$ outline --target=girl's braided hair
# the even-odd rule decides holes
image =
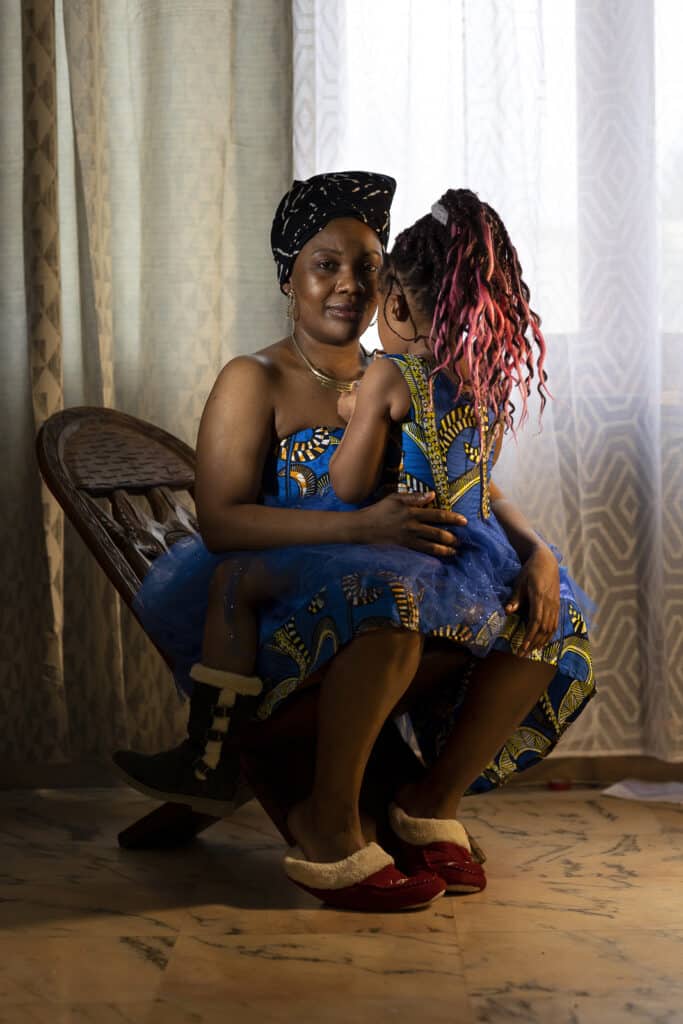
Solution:
[[[525,421],[532,379],[537,376],[542,412],[549,394],[544,367],[546,344],[540,328],[540,318],[529,306],[530,291],[522,276],[522,268],[507,231],[498,213],[468,189],[448,190],[428,214],[398,236],[382,270],[381,288],[387,296],[395,283],[408,290],[422,312],[433,319],[428,343],[436,362],[435,372],[446,370],[458,381],[458,398],[465,384],[473,393],[476,415],[481,421],[483,408],[492,408],[496,418],[501,417],[506,427],[513,428],[514,405],[511,400],[512,389],[518,386],[522,403],[520,424]],[[463,359],[467,368],[465,382],[458,369]]]

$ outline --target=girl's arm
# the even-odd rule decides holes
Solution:
[[[207,547],[213,551],[266,548],[301,544],[326,543],[396,543],[443,557],[453,553],[453,535],[446,527],[459,524],[461,517],[428,507],[429,496],[392,495],[364,510],[345,512],[274,508],[259,504],[265,460],[274,438],[274,375],[278,372],[256,357],[242,356],[232,361],[221,372],[208,399],[201,421],[197,446],[195,497],[200,530]]]
[[[522,563],[526,561],[538,548],[548,548],[538,535],[517,505],[507,498],[494,482],[490,480],[490,488],[491,508]]]
[[[384,460],[391,423],[404,419],[410,406],[410,393],[401,373],[390,359],[379,358],[370,364],[356,393],[355,406],[341,442],[330,462],[330,479],[335,492],[341,500],[352,503],[359,503],[369,496],[376,487]]]

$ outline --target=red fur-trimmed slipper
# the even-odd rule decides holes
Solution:
[[[399,864],[408,872],[426,871],[435,873],[442,879],[449,893],[472,893],[482,891],[486,886],[486,877],[483,867],[474,857],[468,835],[463,825],[457,820],[411,817],[395,804],[389,806],[389,823],[400,844]]]
[[[291,881],[329,906],[339,909],[379,913],[410,910],[426,907],[445,892],[446,887],[443,881],[430,870],[420,870],[409,877],[397,869],[391,856],[376,843],[373,842],[343,860],[330,863],[317,863],[306,860],[300,850],[293,850],[284,860],[284,870]]]

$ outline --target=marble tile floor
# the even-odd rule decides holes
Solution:
[[[585,787],[563,792],[518,787],[466,802],[463,819],[488,854],[489,888],[481,895],[440,900],[428,910],[401,915],[368,916],[328,911],[285,881],[280,865],[284,845],[255,802],[208,831],[193,846],[173,852],[126,852],[116,846],[116,832],[155,805],[126,789],[5,792],[0,795],[0,1024],[242,1024],[295,1021],[299,1024],[414,1022],[460,1024],[616,1024],[620,1022],[683,1023],[683,807],[616,801]]]

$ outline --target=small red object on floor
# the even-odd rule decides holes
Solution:
[[[565,779],[552,779],[547,781],[547,788],[554,791],[561,791],[570,790],[573,784],[571,780]]]

